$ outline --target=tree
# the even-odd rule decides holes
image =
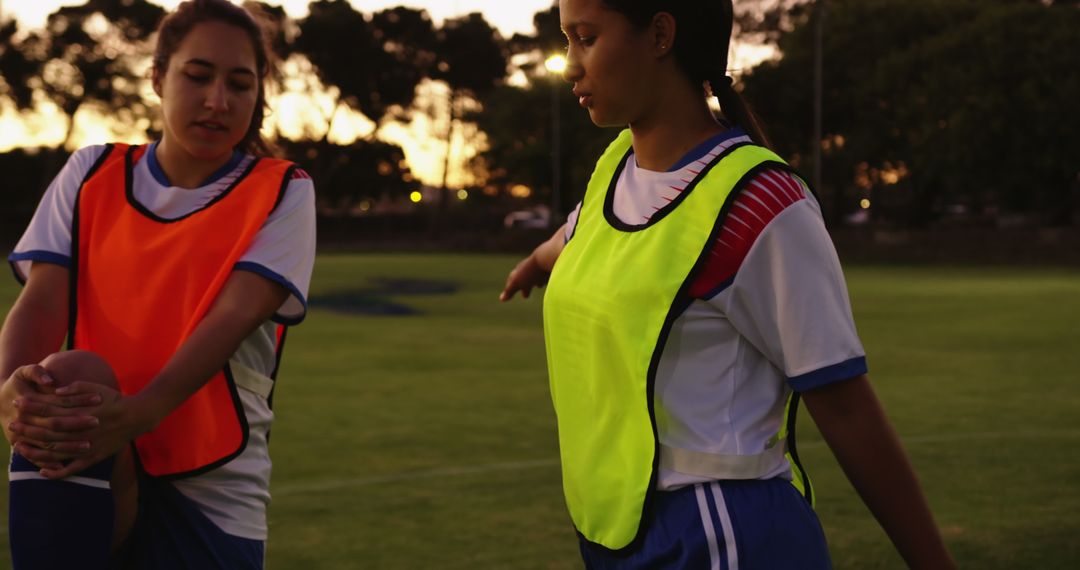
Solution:
[[[405,162],[404,153],[399,146],[376,140],[362,140],[346,145],[337,145],[324,141],[283,141],[282,145],[288,155],[305,167],[329,161],[336,163],[336,167],[328,170],[328,175],[316,180],[317,206],[321,212],[338,214],[347,213],[365,200],[375,202],[385,199],[391,200],[405,196],[410,192],[418,189],[419,185],[412,176]]]
[[[31,85],[31,79],[39,75],[42,63],[40,58],[35,58],[32,54],[36,47],[36,39],[16,43],[14,39],[18,31],[17,21],[11,20],[0,25],[0,96],[11,101],[18,110],[27,110],[33,107],[33,89]]]
[[[396,8],[376,15],[370,19],[358,12],[345,0],[320,0],[309,5],[310,14],[299,23],[300,34],[295,43],[295,49],[312,63],[323,86],[337,88],[338,98],[327,120],[324,141],[328,136],[339,107],[344,106],[360,112],[378,125],[393,107],[408,107],[414,99],[416,88],[425,73],[425,56],[416,48],[430,42],[426,37],[433,37],[432,24],[426,13],[404,8]]]
[[[534,17],[534,33],[530,35],[516,35],[507,43],[512,54],[528,60],[521,68],[528,82],[521,86],[503,84],[479,98],[483,109],[467,116],[487,135],[487,148],[474,159],[473,167],[486,173],[489,185],[504,190],[520,184],[533,189],[532,199],[549,204],[555,175],[551,164],[553,145],[552,89],[558,109],[563,151],[560,186],[567,190],[560,193],[559,212],[566,213],[582,197],[596,159],[616,135],[614,130],[597,128],[572,94],[569,84],[547,72],[542,63],[548,55],[566,51],[566,42],[560,28],[557,6],[538,12]]]
[[[464,17],[445,20],[437,35],[435,64],[431,74],[432,79],[444,82],[449,89],[448,102],[449,117],[446,137],[447,147],[443,171],[443,180],[432,230],[436,235],[440,230],[441,220],[447,205],[447,187],[454,134],[461,113],[459,109],[465,98],[478,99],[492,90],[507,75],[507,59],[501,37],[479,13],[471,13]]]
[[[68,118],[68,127],[62,146],[67,147],[73,132],[76,114],[84,105],[93,105],[116,119],[116,124],[134,124],[151,116],[151,110],[142,98],[140,88],[145,77],[136,72],[140,62],[145,60],[148,39],[164,13],[163,9],[144,0],[91,0],[82,6],[63,7],[49,15],[45,29],[26,38],[29,49],[25,50],[39,67],[37,76],[27,83],[54,102]]]
[[[1080,177],[1080,117],[1072,108],[1080,97],[1080,79],[1075,72],[1075,31],[1080,28],[1080,13],[1073,7],[1046,7],[1037,2],[1008,2],[993,9],[980,10],[972,20],[883,61],[873,83],[878,92],[892,92],[902,104],[889,107],[892,122],[907,125],[907,161],[923,185],[937,189],[936,199],[919,201],[913,214],[918,219],[943,201],[958,203],[976,211],[991,208],[1037,217],[1040,222],[1056,225],[1071,225],[1075,205],[1075,189]]]
[[[304,149],[303,161],[311,165],[313,176],[320,181],[319,200],[323,206],[337,210],[347,207],[343,200],[359,199],[366,190],[382,187],[400,189],[406,176],[397,165],[399,161],[385,157],[389,146],[374,139],[378,128],[386,119],[399,117],[414,102],[417,85],[427,73],[433,59],[434,27],[426,12],[400,7],[379,12],[368,18],[343,0],[322,0],[310,4],[310,14],[299,22],[299,34],[294,45],[295,52],[307,58],[324,87],[338,91],[331,112],[325,117],[326,127],[320,139]],[[376,124],[368,140],[345,147],[330,144],[329,137],[334,119],[342,107],[358,111]],[[371,168],[380,170],[378,186],[370,186],[375,180],[362,180],[355,168]],[[353,189],[347,186],[345,181],[362,185]],[[382,164],[390,164],[394,167],[388,172]]]
[[[1035,0],[955,1],[922,0],[832,0],[824,40],[825,79],[823,152],[826,166],[821,192],[828,221],[835,222],[856,206],[858,199],[873,196],[875,217],[880,221],[918,225],[932,224],[946,205],[960,204],[982,210],[993,205],[1023,212],[1029,205],[1022,200],[1005,200],[1004,194],[1034,194],[1022,182],[1005,182],[1004,170],[997,165],[1005,144],[1017,167],[1009,172],[1032,172],[1032,165],[1048,163],[1044,170],[1058,172],[1052,184],[1048,176],[1037,175],[1057,197],[1075,182],[1075,169],[1069,175],[1069,160],[1055,151],[1075,152],[1075,119],[1066,115],[1068,93],[1076,93],[1067,59],[1072,50],[1065,39],[1078,14],[1073,7],[1049,6]],[[760,65],[744,78],[745,94],[764,117],[778,151],[797,164],[811,154],[811,116],[812,23],[808,16],[778,36],[781,59]],[[992,128],[999,121],[1014,124],[1020,110],[1024,110],[1025,129],[1062,136],[1051,154],[1040,147],[1014,148],[1004,131]],[[1017,25],[1006,25],[1010,18],[1017,18]]]

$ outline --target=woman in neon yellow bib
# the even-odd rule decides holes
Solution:
[[[908,563],[917,568],[949,568],[953,565],[907,459],[868,382],[865,355],[854,327],[843,277],[816,200],[802,179],[768,149],[765,137],[725,73],[733,17],[731,0],[560,0],[560,19],[569,44],[566,79],[596,125],[626,127],[599,159],[584,198],[565,226],[512,270],[500,299],[546,284],[544,319],[552,397],[558,420],[565,497],[587,568],[819,569],[831,566],[821,527],[813,510],[813,489],[795,450],[794,416],[802,399],[855,487]],[[718,97],[724,119],[714,118],[705,94]]]

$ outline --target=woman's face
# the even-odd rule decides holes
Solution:
[[[660,87],[651,81],[654,58],[654,52],[650,34],[633,26],[625,16],[605,6],[602,0],[560,0],[559,4],[562,29],[568,40],[567,67],[563,78],[572,84],[580,105],[587,109],[593,122],[599,126],[624,126],[635,122],[648,111],[654,91]]]
[[[244,137],[251,123],[258,97],[259,80],[254,47],[248,34],[240,28],[212,20],[195,25],[185,37],[169,59],[166,70],[154,73],[154,90],[161,98],[164,123],[164,137],[168,145],[178,147],[195,159],[216,160],[232,153],[234,148]]]

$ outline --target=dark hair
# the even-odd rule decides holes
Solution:
[[[153,70],[160,77],[165,74],[170,59],[186,36],[198,24],[211,21],[220,22],[239,28],[247,34],[252,42],[255,54],[258,79],[258,94],[252,119],[244,138],[235,146],[239,150],[259,156],[276,156],[276,148],[261,136],[260,129],[269,107],[266,98],[266,86],[268,78],[272,76],[274,64],[263,27],[251,12],[226,0],[186,0],[162,20],[158,27],[157,41],[153,56]]]
[[[676,21],[676,35],[672,48],[676,61],[695,84],[708,84],[713,95],[718,99],[722,113],[727,120],[742,127],[757,144],[768,146],[769,142],[760,122],[741,96],[734,88],[727,72],[728,57],[733,25],[733,6],[731,0],[602,0],[607,7],[626,16],[632,24],[640,28],[648,27],[657,13],[664,12],[671,14]]]

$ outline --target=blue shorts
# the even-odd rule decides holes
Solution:
[[[181,493],[169,481],[147,476],[140,469],[138,514],[133,530],[110,566],[110,570],[262,570],[264,566],[265,541],[242,538],[227,534],[208,518],[195,503]]]
[[[806,500],[787,480],[776,478],[768,480],[723,481],[693,485],[673,491],[655,493],[651,513],[640,546],[626,556],[616,556],[580,539],[580,549],[587,569],[647,570],[674,569],[733,570],[829,570],[831,566],[824,535],[818,519]]]

